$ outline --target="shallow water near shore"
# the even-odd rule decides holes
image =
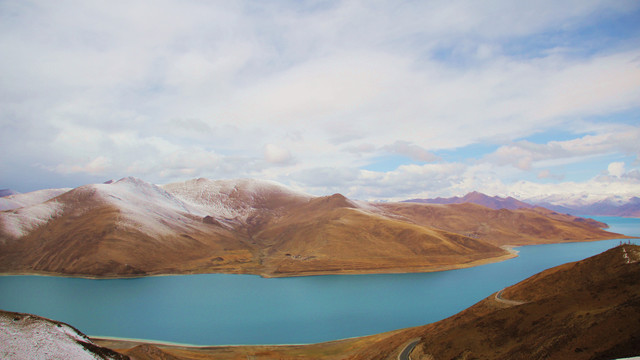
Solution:
[[[146,278],[101,280],[40,276],[0,276],[0,309],[35,314],[68,323],[89,335],[144,339],[200,345],[273,344],[293,344],[314,343],[377,333],[434,322],[453,315],[497,291],[550,267],[595,255],[630,240],[599,241],[518,247],[519,257],[501,262],[463,269],[430,273],[358,275],[336,275],[267,279],[251,275],[212,274],[151,277]],[[612,217],[593,217],[609,224],[612,231],[640,237],[640,219]],[[639,239],[631,239],[631,243],[640,244]]]

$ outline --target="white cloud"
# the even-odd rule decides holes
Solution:
[[[616,177],[622,177],[625,172],[624,169],[625,165],[624,162],[614,162],[610,163],[607,169],[609,174]]]
[[[361,198],[392,198],[413,194],[460,191],[479,185],[498,190],[504,169],[498,171],[485,164],[439,163],[402,167],[386,173],[366,172],[359,168],[386,153],[400,154],[421,162],[439,161],[434,152],[487,142],[506,145],[482,161],[525,169],[538,169],[552,161],[584,161],[590,156],[612,153],[638,156],[639,128],[590,119],[640,108],[640,53],[634,45],[637,39],[622,39],[615,47],[570,40],[544,43],[536,48],[527,47],[541,34],[560,35],[638,10],[637,1],[489,1],[368,2],[362,1],[312,3],[286,2],[115,1],[107,3],[66,0],[53,3],[38,1],[3,1],[0,5],[0,116],[0,158],[14,163],[39,164],[64,174],[118,173],[108,177],[135,175],[153,182],[196,176],[221,177],[268,177],[319,191],[347,192]],[[561,129],[594,135],[541,145],[514,140],[537,132]],[[0,173],[12,172],[9,162],[0,161]],[[514,43],[525,48],[520,52],[510,48]]]
[[[103,175],[107,174],[107,171],[111,169],[111,160],[103,156],[100,156],[96,158],[83,165],[67,165],[61,164],[56,166],[55,170],[62,173],[72,174],[73,173],[85,173],[95,175]]]
[[[266,161],[270,163],[277,164],[284,164],[288,163],[292,161],[292,156],[290,152],[284,148],[274,144],[266,144],[264,150],[264,156]]]
[[[640,136],[640,127],[627,126],[622,131],[595,135],[586,135],[575,139],[563,141],[551,141],[545,144],[538,144],[527,141],[520,141],[499,147],[493,154],[486,156],[485,160],[501,165],[512,165],[523,170],[530,170],[534,164],[547,165],[552,162],[579,162],[590,156],[599,155],[607,155],[616,152],[640,157],[640,146],[637,141]]]
[[[384,146],[383,149],[394,153],[407,156],[415,160],[423,162],[431,162],[437,160],[438,158],[437,156],[421,147],[411,143],[404,141],[397,141],[390,145]]]

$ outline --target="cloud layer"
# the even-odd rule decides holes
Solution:
[[[536,195],[555,191],[605,191],[618,194],[640,193],[638,179],[631,176],[638,168],[640,128],[640,93],[639,6],[638,1],[552,1],[521,2],[427,1],[423,2],[357,1],[208,2],[163,0],[130,2],[38,1],[2,1],[0,11],[0,185],[25,191],[60,183],[70,186],[128,175],[162,183],[200,176],[215,178],[252,177],[273,179],[313,193],[341,192],[362,199],[400,199],[419,196],[456,195],[463,191],[478,190],[495,193]],[[487,150],[482,153],[467,152],[479,146]],[[372,165],[386,161],[384,170]]]

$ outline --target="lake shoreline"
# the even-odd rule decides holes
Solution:
[[[203,277],[158,277],[154,280],[135,282],[87,282],[67,276],[54,281],[55,275],[49,273],[41,277],[4,277],[4,286],[16,295],[5,299],[3,309],[36,314],[65,321],[87,332],[91,338],[104,342],[121,343],[105,347],[167,346],[216,351],[249,348],[253,351],[261,346],[271,346],[287,352],[305,346],[355,339],[437,321],[475,303],[464,299],[480,299],[529,275],[533,264],[541,270],[563,263],[591,256],[592,249],[605,250],[625,240],[618,237],[601,244],[588,245],[592,241],[536,246],[502,247],[514,261],[495,262],[486,266],[473,266],[475,270],[430,272],[435,275],[406,272],[389,276],[302,277],[297,280],[263,281],[257,276],[233,278],[225,274],[207,274]],[[302,319],[322,319],[315,325],[326,333],[309,331],[309,335],[288,331],[299,326],[307,331]],[[332,318],[337,316],[357,318],[358,327],[352,322],[344,328],[335,328]],[[63,309],[67,302],[66,293],[75,304],[66,310],[57,312],[50,309],[50,303],[58,298]],[[390,300],[400,308],[412,310],[379,313],[376,306],[388,304]],[[177,324],[177,328],[162,326],[168,330],[150,330],[141,325],[149,321],[156,323]],[[279,322],[288,325],[273,333],[269,330],[263,335],[262,325],[269,322]],[[311,298],[322,302],[308,309],[303,306],[309,293],[313,294]],[[139,313],[156,314],[151,320],[130,321]],[[51,287],[51,299],[39,300],[42,293],[39,289]],[[256,309],[256,314],[243,318],[246,311],[241,309]],[[186,319],[199,325],[182,326],[179,321]],[[120,338],[122,328],[128,328],[127,333],[134,336]],[[121,304],[110,310],[101,311],[108,304]],[[124,300],[117,296],[128,290],[130,295]],[[273,313],[261,311],[271,306],[276,306]],[[304,310],[303,314],[292,316],[291,311]],[[84,309],[87,315],[78,316],[77,309]],[[178,303],[190,305],[186,308],[174,308]],[[166,299],[159,303],[152,302],[157,298]],[[637,235],[635,224],[630,233]],[[330,314],[325,318],[317,318],[324,313]],[[324,306],[332,301],[336,301],[336,305]],[[49,307],[38,308],[40,302]],[[379,314],[372,318],[367,313]],[[29,299],[29,306],[25,305],[25,299]],[[424,303],[433,304],[425,308]]]
[[[620,236],[585,240],[578,240],[533,244],[502,245],[498,246],[509,253],[500,256],[480,259],[458,264],[417,266],[405,267],[393,267],[363,270],[364,269],[351,270],[347,269],[333,270],[321,270],[303,271],[292,273],[255,273],[238,271],[224,272],[197,272],[151,273],[147,274],[127,275],[123,274],[119,275],[99,275],[73,274],[43,271],[30,271],[0,272],[0,276],[38,276],[71,278],[95,280],[138,279],[152,277],[178,276],[185,275],[223,274],[236,275],[250,275],[259,276],[263,278],[288,278],[312,276],[345,275],[401,274],[426,273],[446,271],[462,269],[505,261],[514,258],[518,256],[518,251],[514,248],[525,246],[602,241],[607,240],[612,240],[639,239],[640,237],[620,234],[615,234]]]
[[[301,271],[301,272],[282,274],[275,274],[235,272],[190,272],[164,273],[137,275],[97,275],[75,274],[62,273],[43,271],[0,272],[0,276],[34,276],[55,277],[97,280],[138,279],[152,277],[178,276],[187,275],[223,274],[234,275],[248,275],[259,276],[263,278],[288,278],[312,276],[351,275],[399,274],[424,273],[438,272],[461,269],[489,264],[508,260],[517,256],[518,252],[512,249],[517,246],[507,245],[500,247],[510,253],[501,256],[474,260],[466,263],[434,266],[424,266],[389,268],[383,268],[367,270],[350,270],[346,269],[336,270]]]
[[[152,346],[170,354],[190,354],[196,356],[214,356],[214,358],[244,357],[269,352],[275,358],[285,357],[290,358],[312,358],[320,354],[329,355],[339,354],[344,355],[372,345],[380,341],[412,328],[408,327],[375,334],[344,338],[322,342],[298,344],[251,344],[221,345],[197,345],[148,340],[98,336],[88,335],[91,341],[98,345],[126,353],[139,346]]]

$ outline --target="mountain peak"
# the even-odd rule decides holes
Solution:
[[[533,208],[534,206],[510,197],[505,198],[497,196],[492,197],[477,191],[472,191],[461,197],[456,196],[448,198],[422,199],[415,199],[404,201],[407,202],[413,202],[435,204],[449,204],[472,203],[498,210],[499,209],[504,209],[513,210],[521,208]]]
[[[145,181],[141,179],[131,176],[126,177],[122,178],[115,182],[111,181],[105,182],[105,184],[137,184],[135,185],[146,184],[144,185],[150,184]]]

